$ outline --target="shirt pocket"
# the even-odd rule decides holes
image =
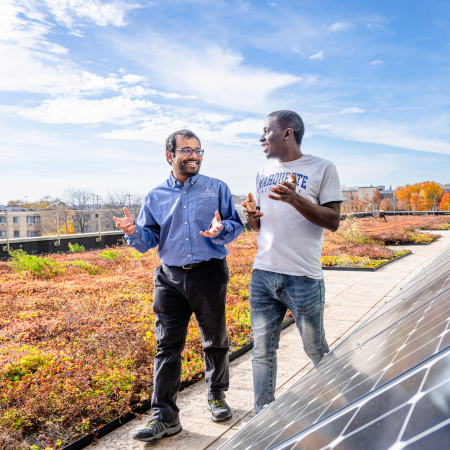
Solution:
[[[200,225],[204,230],[208,229],[215,216],[215,212],[219,210],[218,196],[205,196],[203,197],[198,197],[196,202],[195,209],[195,219],[196,223]]]

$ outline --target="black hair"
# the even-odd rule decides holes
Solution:
[[[193,138],[197,139],[201,147],[201,143],[200,140],[196,134],[191,131],[186,129],[182,129],[171,134],[166,140],[166,152],[168,151],[172,153],[174,156],[175,152],[176,144],[176,140],[178,136],[181,137],[186,138],[188,139]],[[169,164],[171,164],[168,159],[167,160]]]
[[[276,111],[269,114],[268,117],[275,117],[278,123],[283,130],[290,128],[292,129],[297,143],[301,144],[305,129],[304,124],[300,116],[296,112],[288,110],[279,110],[281,111]]]

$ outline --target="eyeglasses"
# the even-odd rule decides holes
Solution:
[[[184,147],[186,148],[179,149],[175,149],[175,151],[181,151],[184,156],[188,156],[192,155],[193,152],[199,157],[203,156],[204,152],[204,150],[202,149],[196,149],[194,150],[188,147]]]

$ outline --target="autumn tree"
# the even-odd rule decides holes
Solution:
[[[434,205],[438,203],[442,196],[443,192],[443,188],[438,183],[430,181],[426,181],[411,185],[399,186],[394,194],[398,201],[399,208],[405,210],[410,209],[414,211],[424,211],[432,209]]]
[[[361,209],[363,212],[367,212],[371,210],[373,205],[373,200],[370,196],[366,194],[362,199],[361,202]]]
[[[41,227],[43,235],[49,236],[58,234],[58,220],[59,222],[59,234],[62,235],[72,234],[76,234],[73,218],[72,219],[73,214],[71,211],[63,210],[42,210],[41,213]]]
[[[57,209],[62,210],[66,208],[66,206],[64,202],[58,198],[54,198],[49,195],[46,195],[35,202],[31,202],[27,203],[28,207],[34,209],[38,209],[42,210],[49,209]]]
[[[7,202],[7,206],[20,205],[22,205],[23,201],[19,199],[17,200],[11,200]]]
[[[359,212],[361,207],[361,201],[358,195],[356,194],[355,194],[352,199],[351,202],[351,211],[354,212]]]
[[[394,209],[394,205],[392,201],[388,198],[386,198],[381,201],[379,209],[386,211],[393,211]]]
[[[375,208],[378,208],[378,205],[380,205],[382,201],[382,197],[380,192],[378,188],[377,188],[374,193],[373,196],[373,202],[375,206],[376,204]]]
[[[408,184],[404,186],[399,186],[394,193],[394,195],[397,199],[398,201],[398,205],[399,209],[406,210],[410,208],[411,195],[413,192],[413,186]]]
[[[449,192],[445,192],[442,197],[440,201],[439,209],[442,211],[450,211],[450,194]]]
[[[410,203],[410,207],[411,211],[422,211],[423,209],[423,202],[419,194],[420,193],[414,192],[411,194]]]
[[[443,188],[436,182],[427,181],[418,184],[419,194],[422,200],[424,209],[427,210],[434,208],[437,203],[438,203],[442,197],[443,193]]]

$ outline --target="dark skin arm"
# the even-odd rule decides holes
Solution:
[[[260,209],[256,207],[256,203],[251,192],[248,195],[248,200],[244,201],[241,205],[244,207],[244,211],[247,217],[248,225],[252,230],[256,231],[260,231],[260,218],[264,215],[260,213]]]
[[[281,181],[283,182],[270,190],[277,195],[269,194],[268,197],[276,201],[282,201],[290,204],[301,214],[312,223],[316,225],[334,232],[339,228],[340,218],[340,202],[331,202],[321,205],[316,205],[303,197],[296,192],[296,188],[297,180],[295,175],[291,174],[290,182]],[[252,226],[249,220],[249,226]]]

